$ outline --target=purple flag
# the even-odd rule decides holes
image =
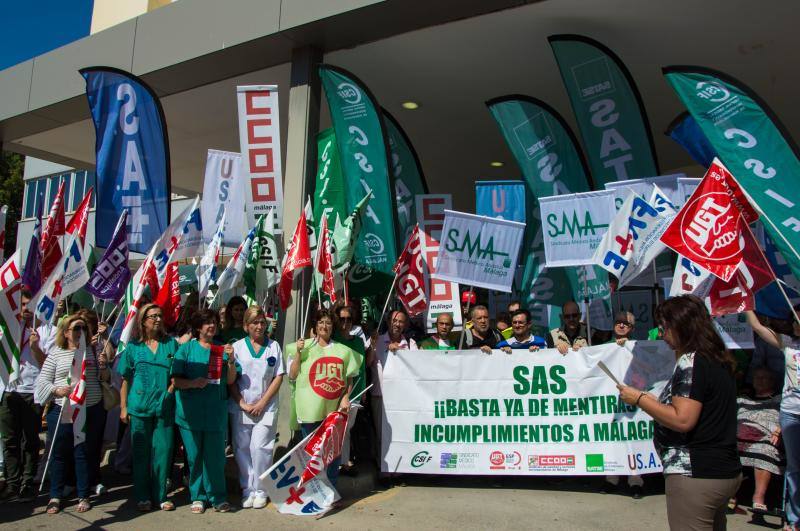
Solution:
[[[41,277],[41,265],[42,259],[40,247],[41,242],[42,222],[42,210],[44,201],[40,197],[37,213],[36,223],[34,227],[32,239],[30,243],[22,277],[22,284],[30,290],[32,294],[36,294],[41,287],[42,280]]]
[[[127,216],[127,210],[123,210],[113,234],[112,238],[102,257],[96,264],[90,279],[85,288],[90,294],[102,300],[116,302],[120,300],[130,279],[131,274],[128,265],[128,245],[126,220]]]

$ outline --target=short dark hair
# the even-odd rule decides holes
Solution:
[[[520,309],[518,310],[513,312],[511,316],[512,322],[513,318],[519,315],[524,315],[526,319],[526,323],[530,323],[532,321],[532,317],[530,311],[526,309]]]
[[[195,339],[199,337],[199,332],[203,325],[213,323],[219,328],[219,317],[216,311],[209,309],[202,309],[192,315],[191,320],[191,327],[192,335]]]
[[[333,309],[337,318],[339,318],[341,311],[346,309],[350,311],[354,323],[360,322],[360,308],[355,305],[352,301],[345,302],[341,301],[334,304]]]
[[[393,319],[396,314],[401,314],[405,316],[407,321],[410,321],[410,317],[405,309],[401,308],[393,310],[392,310],[389,315],[389,322]]]
[[[23,287],[20,291],[20,296],[28,299],[32,299],[32,295],[31,290],[27,287]]]
[[[337,319],[333,311],[325,308],[320,308],[315,312],[314,317],[311,327],[315,329],[318,322],[324,318],[329,318],[334,325]]]

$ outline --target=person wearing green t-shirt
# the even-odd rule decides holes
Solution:
[[[244,298],[240,296],[234,296],[228,302],[225,307],[226,317],[225,324],[219,328],[218,333],[214,339],[217,344],[231,344],[239,340],[244,338],[248,335],[244,328],[243,319],[248,306]]]
[[[225,437],[227,426],[227,386],[233,383],[237,376],[234,351],[232,345],[218,346],[212,344],[218,328],[218,318],[216,313],[208,309],[197,312],[192,318],[192,340],[182,345],[176,352],[172,367],[173,383],[176,389],[176,423],[180,429],[189,464],[189,490],[192,501],[191,512],[203,513],[209,500],[217,512],[229,512],[232,507],[226,500],[225,465]]]
[[[334,340],[340,342],[359,354],[363,360],[366,356],[367,346],[363,337],[358,335],[354,335],[353,331],[358,329],[354,326],[357,313],[354,306],[348,303],[339,305],[335,308],[336,320],[336,331],[334,335]],[[360,408],[351,408],[343,441],[342,452],[342,473],[355,475],[355,466],[350,457],[351,450],[350,445],[351,439],[350,434],[355,422],[356,417]],[[366,386],[366,364],[361,362],[358,374],[355,378],[350,396],[355,396],[362,392]],[[359,404],[362,399],[358,398]]]
[[[314,325],[315,337],[307,341],[301,338],[295,343],[286,346],[289,363],[289,378],[296,382],[294,401],[297,418],[303,437],[308,436],[319,426],[329,413],[336,411],[349,412],[350,406],[349,397],[353,387],[353,377],[358,374],[359,367],[363,362],[362,356],[345,345],[334,341],[332,337],[334,329],[334,315],[330,310],[322,309],[316,314]],[[336,486],[341,458],[339,457],[328,466],[327,473],[332,484]]]
[[[138,341],[129,342],[121,355],[117,370],[123,378],[120,394],[120,421],[130,425],[133,460],[134,493],[139,511],[150,511],[154,504],[167,511],[174,510],[175,504],[167,499],[167,481],[171,467],[173,443],[174,407],[174,388],[170,380],[173,359],[178,348],[178,342],[164,334],[162,309],[158,305],[150,303],[143,306],[137,316]]]
[[[437,315],[435,324],[436,328],[436,333],[422,340],[418,345],[419,348],[425,350],[455,350],[458,348],[457,343],[457,339],[453,337],[452,332],[454,325],[452,314],[446,313],[442,313]]]

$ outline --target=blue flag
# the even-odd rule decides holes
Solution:
[[[26,286],[32,294],[36,294],[40,290],[42,282],[42,271],[41,266],[42,260],[42,256],[40,248],[41,244],[42,220],[43,198],[39,197],[36,220],[22,276],[22,284]]]
[[[86,81],[86,93],[96,132],[96,148],[97,198],[95,229],[96,246],[106,248],[110,246],[116,221],[125,209],[128,213],[128,243],[131,251],[146,254],[170,224],[170,172],[168,143],[165,119],[159,100],[151,88],[135,76],[126,72],[108,67],[93,67],[80,70]]]
[[[704,168],[708,168],[716,156],[716,151],[708,141],[703,132],[693,117],[687,112],[683,112],[674,119],[665,132],[666,135],[683,147],[694,160]]]
[[[121,298],[130,279],[131,274],[128,265],[127,216],[127,211],[123,211],[116,226],[112,239],[101,258],[96,264],[93,272],[85,288],[90,294],[102,300],[118,302]]]

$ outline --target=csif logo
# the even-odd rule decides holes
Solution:
[[[376,255],[380,255],[384,253],[384,244],[380,237],[373,233],[366,233],[364,236],[364,243],[367,248],[372,254]]]
[[[701,81],[696,84],[696,95],[697,97],[708,101],[712,103],[720,103],[730,99],[730,92],[721,84],[717,82],[711,82]]]
[[[353,105],[360,103],[362,98],[361,92],[357,87],[350,83],[344,82],[337,85],[337,95],[347,103]]]
[[[547,222],[549,226],[548,233],[550,237],[554,237],[561,236],[568,233],[570,237],[574,238],[575,236],[582,237],[590,235],[597,236],[597,229],[607,228],[609,224],[599,224],[595,225],[592,220],[590,212],[586,211],[584,215],[583,223],[581,223],[577,211],[573,211],[571,216],[565,212],[562,212],[560,223],[559,222],[558,215],[554,213],[548,214],[547,218]]]
[[[494,249],[494,236],[489,237],[488,242],[483,243],[480,233],[475,237],[467,230],[463,236],[463,238],[458,228],[451,228],[448,232],[445,247],[447,251],[462,253],[466,250],[467,254],[470,258],[477,258],[484,259],[489,258],[489,260],[494,261],[496,256],[504,257],[503,265],[506,267],[510,266],[510,258],[509,253]]]
[[[414,455],[411,459],[411,466],[415,468],[419,468],[423,466],[432,460],[432,456],[430,455],[428,451],[420,451]]]

